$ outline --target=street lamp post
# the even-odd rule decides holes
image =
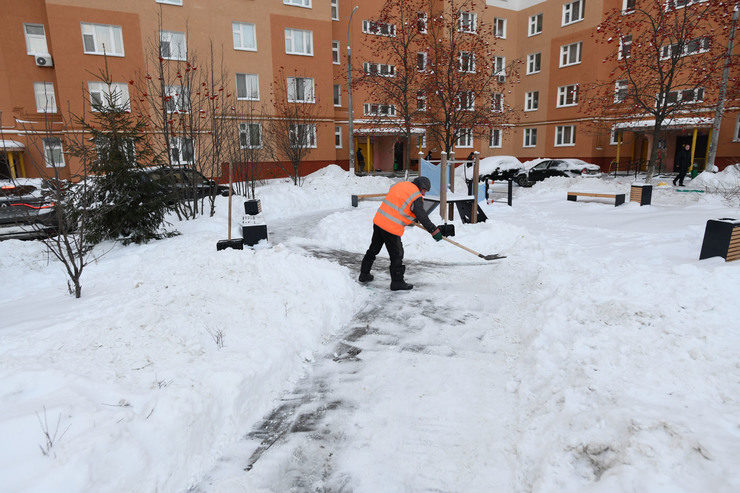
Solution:
[[[354,147],[353,124],[353,112],[352,89],[352,70],[351,57],[350,32],[352,17],[360,6],[354,6],[348,22],[347,31],[347,51],[348,73],[348,121],[349,143],[349,170],[355,173],[355,154]]]

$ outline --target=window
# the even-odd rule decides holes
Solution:
[[[128,87],[127,83],[111,83],[109,87],[105,82],[96,81],[88,82],[88,88],[92,110],[96,112],[101,111],[107,111],[115,108],[117,110],[130,111],[130,105]]]
[[[426,91],[420,90],[421,91],[417,91],[417,110],[420,111],[426,111],[427,109],[427,98]]]
[[[424,134],[418,135],[417,138],[417,146],[419,149],[424,148],[426,148],[427,143],[426,134],[425,132]]]
[[[417,70],[421,72],[425,71],[426,70],[427,62],[427,53],[425,52],[418,52],[417,55]]]
[[[182,6],[182,0],[156,0],[156,3],[160,3],[165,4]]]
[[[502,146],[501,133],[501,129],[491,129],[489,137],[489,148],[501,148]]]
[[[261,125],[257,123],[239,123],[239,135],[241,148],[254,149],[262,148],[262,132]]]
[[[286,54],[293,54],[298,55],[313,56],[312,31],[308,30],[291,29],[285,29],[285,44]]]
[[[539,105],[539,91],[532,91],[526,93],[525,98],[525,111],[533,111],[538,109]]]
[[[459,129],[455,131],[456,138],[455,143],[455,147],[460,148],[473,148],[473,136],[472,129]]]
[[[461,11],[459,15],[459,26],[458,30],[462,32],[471,33],[477,33],[477,13]]]
[[[190,95],[189,90],[186,86],[173,85],[165,86],[164,101],[164,105],[167,112],[172,113],[176,112],[187,113],[190,109]]]
[[[160,56],[165,59],[174,60],[186,60],[187,58],[186,37],[184,32],[160,31]]]
[[[576,129],[575,125],[565,125],[563,126],[557,126],[556,129],[555,146],[575,146]]]
[[[681,103],[691,103],[704,101],[704,88],[700,88],[672,91],[668,92],[667,98],[667,102],[669,105],[673,105]]]
[[[292,148],[317,148],[316,129],[315,124],[291,124],[289,130],[289,136]]]
[[[333,102],[334,106],[339,107],[341,107],[341,85],[337,84],[333,84]]]
[[[466,52],[459,52],[458,59],[459,57],[459,72],[475,73],[475,57],[474,53]]]
[[[627,97],[629,88],[627,80],[619,80],[615,82],[615,90],[614,103],[620,103],[625,101]]]
[[[56,137],[43,138],[44,155],[46,167],[64,167],[65,165],[61,139]]]
[[[578,42],[567,45],[561,46],[560,53],[561,55],[560,60],[560,67],[563,67],[581,63],[581,54],[582,42]]]
[[[506,39],[506,19],[502,18],[494,18],[493,25],[493,31],[494,37]]]
[[[493,65],[494,73],[493,75],[498,77],[498,81],[502,83],[505,82],[506,72],[505,74],[506,66],[506,61],[505,57],[495,56],[493,61]]]
[[[527,55],[527,63],[526,74],[529,75],[537,73],[541,71],[541,53],[540,52],[536,53]]]
[[[692,5],[696,3],[700,3],[708,0],[673,0],[673,2],[668,2],[673,4],[676,9],[681,8]]]
[[[523,147],[535,147],[537,144],[537,128],[525,128],[523,136]]]
[[[31,55],[40,54],[48,54],[48,49],[45,34],[45,27],[41,24],[24,24],[24,31],[26,44],[27,54]]]
[[[621,131],[618,130],[613,128],[610,133],[610,145],[616,145],[620,143],[620,138],[621,138],[623,142],[623,136]]]
[[[503,110],[503,100],[504,98],[503,93],[492,93],[492,111],[495,112],[502,112]]]
[[[377,75],[385,77],[394,77],[396,74],[396,67],[393,65],[382,64],[367,62],[363,64],[365,74],[370,75]]]
[[[240,22],[233,22],[232,27],[234,47],[235,50],[253,51],[257,51],[256,40],[256,29],[255,24]]]
[[[330,4],[331,12],[331,19],[334,20],[339,20],[339,13],[338,0],[331,0]]]
[[[81,28],[83,43],[83,50],[85,54],[105,55],[114,56],[124,56],[124,50],[121,26],[99,24],[81,23]]]
[[[313,103],[315,101],[314,96],[314,78],[288,77],[287,80],[287,96],[289,102]]]
[[[543,29],[543,15],[544,14],[540,13],[529,17],[528,28],[528,36],[533,36],[542,33]]]
[[[396,110],[395,105],[389,104],[368,103],[364,103],[364,111],[365,115],[372,116],[396,116]]]
[[[194,164],[194,151],[193,140],[190,138],[175,137],[175,138],[170,139],[170,155],[173,164]]]
[[[626,14],[634,12],[636,4],[636,0],[623,0],[623,4],[622,11],[623,14]]]
[[[284,5],[289,5],[307,8],[311,8],[311,0],[283,0]]]
[[[104,162],[108,161],[113,157],[110,152],[114,151],[121,154],[129,163],[136,163],[136,156],[135,143],[133,139],[126,139],[122,140],[106,138],[107,137],[101,135],[95,138],[94,141],[97,153],[98,162]]]
[[[363,33],[374,35],[386,36],[395,37],[396,33],[396,26],[392,24],[382,23],[369,20],[363,20],[363,28],[362,26]]]
[[[475,95],[473,91],[460,91],[457,95],[457,109],[464,111],[473,111],[475,106]]]
[[[417,28],[419,32],[424,34],[427,33],[427,21],[428,17],[426,12],[417,12]]]
[[[737,119],[735,132],[733,141],[740,141],[740,115],[738,115]]]
[[[561,107],[574,106],[578,104],[578,84],[563,86],[558,87],[558,91],[557,102],[556,107]]]
[[[567,25],[583,20],[584,16],[585,6],[585,0],[577,0],[563,5],[562,16],[562,24],[563,26]]]
[[[333,64],[340,64],[340,42],[338,41],[332,41],[332,60]]]
[[[334,134],[335,138],[335,148],[340,149],[338,148],[342,148],[342,127],[340,126],[335,126],[335,130]]]
[[[54,90],[52,82],[34,82],[34,89],[37,111],[39,113],[56,113],[57,111]]]
[[[711,43],[711,37],[701,37],[690,40],[682,45],[678,43],[661,47],[661,58],[664,59],[670,58],[676,54],[681,57],[706,52],[709,50]]]
[[[236,73],[237,100],[250,100],[254,101],[259,100],[259,78],[258,74],[252,74]]]
[[[619,46],[618,59],[627,58],[630,56],[631,49],[632,43],[632,35],[621,36]]]

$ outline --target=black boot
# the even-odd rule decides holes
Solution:
[[[371,281],[375,278],[370,272],[372,265],[374,261],[374,257],[370,257],[366,254],[364,258],[363,258],[360,271],[359,282],[366,283]]]
[[[391,275],[391,280],[390,289],[394,291],[401,290],[409,290],[413,289],[413,285],[409,284],[404,281],[404,275],[406,267],[402,265],[398,267],[392,267],[390,271]]]

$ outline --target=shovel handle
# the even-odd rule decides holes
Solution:
[[[483,255],[465,246],[460,244],[455,241],[450,239],[446,237],[444,235],[442,239],[452,244],[473,254],[479,257],[484,258],[485,258]],[[426,229],[418,223],[414,223],[415,225],[416,226],[426,231]]]

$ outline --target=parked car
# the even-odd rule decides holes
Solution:
[[[56,234],[57,229],[54,203],[41,188],[31,184],[19,184],[11,182],[3,181],[0,184],[0,240],[11,239],[36,239]]]
[[[228,186],[224,185],[218,184],[213,180],[207,178],[201,173],[190,168],[174,167],[158,167],[144,170],[143,175],[145,178],[153,181],[162,188],[163,192],[181,198],[192,197],[193,186],[196,192],[197,198],[203,198],[208,196],[215,186],[217,194],[224,195],[228,194]]]
[[[577,159],[544,159],[527,169],[522,169],[516,176],[515,180],[520,186],[527,187],[532,186],[535,182],[540,181],[553,176],[598,176],[600,173],[600,168],[596,165]]]
[[[479,169],[479,175],[481,182],[489,179],[494,180],[506,180],[514,177],[524,168],[522,163],[516,157],[504,155],[505,156],[493,156],[481,159]]]

